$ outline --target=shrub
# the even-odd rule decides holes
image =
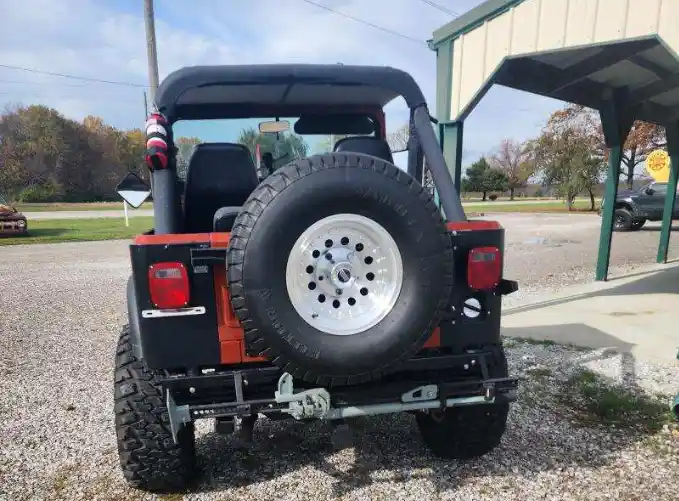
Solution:
[[[18,196],[18,201],[25,203],[36,203],[57,202],[61,199],[59,187],[56,183],[48,182],[43,184],[29,186],[22,190]]]

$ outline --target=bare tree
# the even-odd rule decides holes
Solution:
[[[501,143],[496,153],[491,156],[489,160],[492,167],[502,172],[506,176],[507,182],[507,187],[510,192],[510,199],[514,201],[514,194],[515,190],[526,186],[528,181],[535,171],[534,164],[531,160],[530,150],[523,144],[510,139],[505,139]]]
[[[409,124],[404,124],[395,131],[395,132],[387,134],[387,138],[386,139],[392,151],[400,151],[406,149],[410,135]]]

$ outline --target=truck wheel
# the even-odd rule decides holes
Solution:
[[[184,490],[193,478],[195,470],[195,448],[193,423],[183,426],[178,435],[178,444],[174,443],[171,433],[168,414],[161,388],[155,383],[153,374],[144,367],[143,363],[135,358],[131,346],[129,326],[124,326],[120,335],[116,353],[115,378],[115,423],[120,464],[125,478],[132,487],[154,492],[172,492]]]
[[[448,408],[444,410],[438,409],[427,412],[417,412],[416,421],[423,440],[426,445],[436,456],[447,459],[465,460],[479,457],[489,452],[498,446],[505,431],[509,408],[509,402],[483,404]],[[490,370],[490,378],[507,377],[508,371],[505,355],[500,353],[500,363]]]
[[[633,217],[630,211],[624,208],[620,208],[615,210],[614,217],[614,231],[629,231],[632,229],[633,221]]]
[[[644,225],[646,223],[646,219],[634,219],[632,225],[632,230],[636,231],[641,229]]]
[[[428,192],[407,173],[375,157],[354,153],[333,153],[296,160],[272,174],[251,195],[234,223],[227,256],[229,290],[235,311],[245,331],[246,348],[250,354],[264,355],[294,377],[325,386],[350,385],[375,379],[394,370],[421,348],[437,325],[449,301],[452,285],[452,244],[441,215]]]

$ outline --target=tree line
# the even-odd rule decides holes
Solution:
[[[572,209],[576,196],[584,194],[590,197],[591,210],[595,210],[595,190],[605,178],[609,151],[606,147],[600,120],[595,110],[568,103],[564,108],[553,113],[537,137],[521,142],[505,139],[496,150],[474,162],[467,170],[462,179],[461,191],[481,193],[484,201],[491,194],[508,192],[511,200],[515,198],[515,192],[531,183],[548,187]],[[630,189],[633,185],[634,179],[649,153],[656,149],[666,147],[665,130],[654,124],[637,121],[633,125],[623,148],[621,175]]]
[[[0,115],[0,194],[13,202],[86,202],[119,200],[114,187],[131,170],[148,182],[149,173],[144,164],[145,134],[141,128],[121,130],[107,124],[99,117],[89,116],[80,121],[69,119],[54,109],[43,105],[19,105],[6,108]],[[291,133],[283,133],[278,139],[272,134],[260,134],[255,128],[241,130],[238,142],[247,146],[254,157],[256,145],[260,145],[261,151],[274,153],[277,168],[309,153],[309,147],[301,136]],[[202,141],[195,137],[175,137],[178,175],[184,178],[194,147]],[[317,149],[322,150],[330,144],[329,140],[319,142]]]
[[[65,118],[57,110],[41,105],[7,107],[0,117],[0,191],[11,200],[25,202],[78,202],[116,200],[115,186],[130,169],[144,177],[148,177],[143,165],[145,142],[144,132],[140,129],[120,130],[108,125],[100,117],[88,116],[81,122]]]
[[[123,130],[107,125],[100,117],[88,116],[81,122],[65,118],[57,110],[41,105],[8,107],[0,116],[0,193],[11,200],[23,202],[77,202],[119,200],[114,188],[127,172],[134,171],[144,179],[149,177],[143,162],[145,145],[144,131],[139,128]],[[518,191],[530,184],[539,184],[548,187],[571,207],[579,194],[588,194],[594,207],[594,189],[603,181],[608,153],[597,113],[593,110],[574,105],[567,105],[551,115],[538,136],[523,142],[506,139],[497,148],[468,167],[462,179],[462,192],[480,192],[484,200],[499,193],[508,193],[512,200]],[[621,169],[623,177],[630,187],[641,165],[651,151],[665,145],[664,129],[649,123],[635,122],[625,144]],[[246,145],[254,156],[256,145],[260,145],[262,151],[271,151],[278,160],[276,168],[309,153],[309,147],[301,136],[291,133],[282,134],[278,140],[273,135],[261,134],[255,129],[242,130],[237,141]],[[202,141],[194,137],[176,137],[178,174],[184,176],[193,148]],[[407,124],[387,136],[387,140],[394,151],[406,148],[409,130]],[[330,139],[318,141],[315,154],[331,150]],[[430,176],[426,176],[425,183],[431,184]]]

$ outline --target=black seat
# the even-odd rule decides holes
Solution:
[[[382,159],[393,164],[393,157],[388,143],[383,139],[370,136],[356,136],[341,139],[337,141],[334,147],[334,151],[339,152],[351,152],[368,154]]]
[[[184,197],[184,230],[189,233],[198,233],[214,231],[229,231],[240,208],[259,183],[255,166],[246,145],[230,143],[203,143],[196,146],[189,162]]]

